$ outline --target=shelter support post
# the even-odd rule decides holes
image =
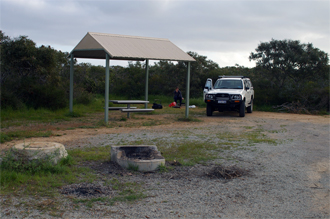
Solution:
[[[186,87],[186,97],[185,112],[185,117],[188,118],[189,116],[189,100],[190,84],[190,62],[188,62],[187,78]]]
[[[149,61],[150,60],[146,59],[145,76],[146,74],[145,83],[145,101],[148,101],[148,86],[149,70]],[[148,103],[145,103],[145,109],[147,109],[148,105]]]
[[[69,102],[69,108],[71,114],[73,111],[73,80],[74,64],[74,55],[72,54],[71,53],[70,69],[70,87]]]
[[[109,105],[109,73],[110,75],[109,70],[109,56],[110,55],[106,54],[106,64],[105,81],[105,116],[104,120],[105,118],[105,123],[108,124],[108,117],[109,107],[108,109]]]

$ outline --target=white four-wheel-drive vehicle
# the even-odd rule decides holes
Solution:
[[[245,117],[245,110],[246,108],[248,113],[252,113],[253,109],[253,105],[254,93],[253,86],[249,78],[242,76],[219,76],[216,82],[212,86],[212,79],[208,78],[205,85],[204,90],[204,100],[207,105],[206,112],[207,116],[212,116],[213,111],[217,111],[221,112],[226,111],[238,111],[240,117]]]

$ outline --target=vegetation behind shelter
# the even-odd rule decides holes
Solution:
[[[298,41],[290,40],[272,40],[268,42],[260,43],[254,52],[248,58],[256,62],[256,67],[250,68],[238,65],[228,67],[221,67],[216,63],[205,56],[192,52],[187,52],[197,61],[191,63],[190,98],[202,98],[202,93],[206,79],[211,78],[215,81],[219,75],[242,75],[250,77],[255,89],[255,104],[273,106],[285,104],[295,104],[306,109],[311,112],[329,112],[329,63],[328,54],[316,48],[311,44],[302,44]],[[58,51],[49,46],[43,46],[37,47],[35,42],[26,36],[20,36],[16,38],[11,38],[0,31],[1,49],[1,109],[9,108],[15,110],[25,108],[45,108],[53,110],[68,107],[70,71],[70,61],[67,52]],[[145,86],[145,62],[129,62],[128,67],[116,66],[110,66],[110,94],[129,99],[144,98]],[[172,96],[174,88],[178,85],[185,96],[187,69],[187,63],[181,62],[158,61],[149,68],[149,94],[165,96]],[[104,95],[105,91],[105,67],[92,65],[88,63],[78,63],[75,59],[74,68],[74,103],[87,104],[91,102],[94,96],[99,94]]]

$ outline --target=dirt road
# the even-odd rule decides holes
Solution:
[[[78,210],[74,210],[69,205],[65,207],[64,218],[124,218],[172,218],[176,217],[197,218],[308,218],[330,218],[330,213],[329,192],[330,194],[329,177],[329,116],[322,116],[259,112],[254,112],[243,118],[237,117],[236,113],[216,114],[210,118],[203,115],[195,116],[199,121],[193,122],[184,122],[173,119],[173,115],[143,115],[143,121],[151,121],[160,125],[134,125],[130,127],[124,125],[139,120],[119,122],[112,128],[96,128],[52,131],[58,136],[28,139],[24,141],[53,141],[63,143],[67,148],[97,146],[134,142],[137,139],[147,139],[151,142],[161,138],[165,145],[175,141],[214,142],[221,142],[220,133],[238,133],[256,131],[270,139],[269,142],[253,142],[252,146],[244,146],[248,141],[243,138],[239,148],[232,148],[218,154],[219,158],[209,163],[208,165],[222,164],[227,165],[237,164],[242,168],[250,170],[251,175],[227,181],[205,178],[203,172],[207,171],[208,166],[198,165],[167,174],[135,175],[121,178],[125,181],[143,182],[149,197],[134,203],[121,202],[113,206],[101,205],[95,205],[91,208],[82,207]],[[0,147],[7,148],[21,140],[5,143]],[[106,174],[107,169],[101,169],[100,173]],[[34,216],[39,217],[37,209]],[[47,214],[42,217],[52,217]],[[1,216],[5,216],[2,211]]]
[[[144,126],[138,125],[131,127],[124,126],[130,121],[122,122],[122,127],[106,128],[107,127],[97,128],[79,128],[81,124],[75,129],[65,129],[66,127],[75,127],[73,123],[44,124],[43,125],[33,124],[27,127],[17,127],[16,130],[34,129],[53,130],[54,135],[48,138],[40,137],[42,138],[32,138],[21,140],[17,140],[1,144],[0,150],[2,149],[10,147],[17,143],[40,141],[53,141],[70,145],[71,142],[77,140],[87,139],[93,136],[102,134],[121,133],[128,133],[143,129],[156,129],[163,130],[174,128],[189,128],[197,126],[199,127],[203,127],[216,124],[220,121],[229,124],[238,122],[243,126],[255,125],[255,119],[260,120],[271,120],[271,123],[296,123],[302,124],[306,123],[324,125],[329,125],[330,120],[329,116],[323,116],[307,115],[295,114],[281,113],[261,112],[256,111],[243,118],[238,118],[236,113],[215,113],[215,116],[209,117],[203,115],[195,117],[201,121],[192,123],[186,122],[181,122],[174,119],[175,115],[143,115],[142,120],[154,120],[159,121],[160,125],[154,126]],[[119,118],[120,113],[113,113],[113,114]],[[58,131],[57,129],[64,129]]]

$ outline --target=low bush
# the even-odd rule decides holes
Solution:
[[[68,156],[64,158],[62,158],[55,166],[50,155],[48,159],[38,160],[27,161],[22,159],[15,159],[10,150],[5,154],[5,155],[0,165],[1,172],[2,171],[6,171],[19,173],[36,174],[47,174],[51,173],[52,174],[63,173],[67,171],[68,170],[64,167],[67,166],[72,165],[72,157]]]

